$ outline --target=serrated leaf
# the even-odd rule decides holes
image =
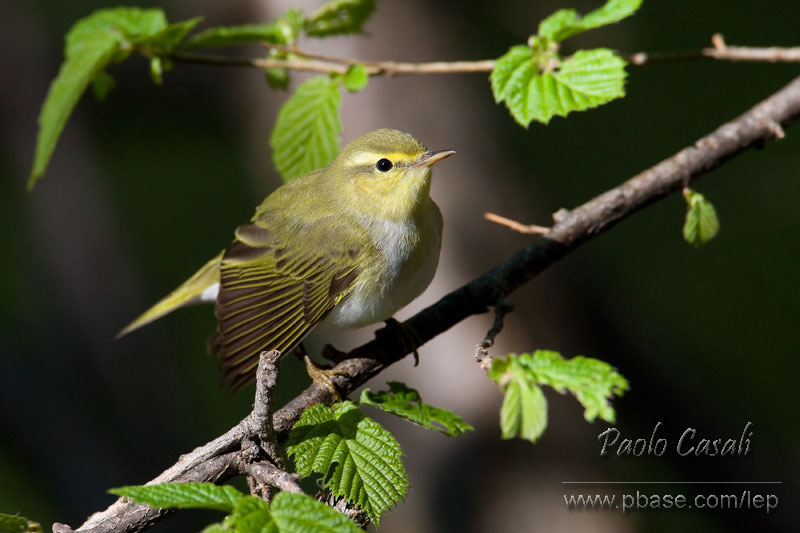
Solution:
[[[101,37],[112,37],[116,39],[123,40],[128,44],[137,44],[162,31],[168,26],[167,19],[162,9],[146,9],[122,7],[98,10],[75,23],[66,36],[65,56],[70,59],[85,51],[85,45],[94,38]]]
[[[255,496],[248,495],[243,497],[237,501],[232,513],[226,520],[225,524],[238,533],[257,533],[273,531],[277,531],[277,527],[270,512],[270,505]]]
[[[410,388],[402,382],[388,382],[390,390],[373,393],[366,389],[362,392],[359,400],[361,404],[373,406],[400,417],[423,427],[436,430],[450,436],[458,436],[469,430],[475,430],[472,426],[466,423],[457,415],[451,411],[431,406],[423,403],[417,390]]]
[[[538,35],[558,42],[584,31],[617,22],[633,14],[640,6],[642,0],[608,0],[604,5],[581,18],[574,9],[562,9],[549,16],[539,24]]]
[[[323,475],[323,486],[331,491],[336,497],[341,497],[365,511],[378,527],[381,515],[404,497],[408,486],[408,479],[401,460],[402,450],[392,435],[376,422],[366,417],[352,402],[347,401],[332,408],[321,405],[315,405],[305,411],[291,433],[287,450],[294,458],[297,471],[303,478],[315,473]]]
[[[287,492],[280,492],[270,506],[270,512],[280,533],[306,533],[312,531],[317,531],[329,533],[362,533],[361,529],[343,514],[305,494],[298,494]]]
[[[515,45],[509,49],[509,51],[497,60],[490,76],[491,85],[496,103],[504,101],[508,93],[513,93],[524,89],[515,85],[510,85],[509,82],[513,74],[526,64],[534,68],[533,57],[533,50],[527,46],[523,45]]]
[[[319,76],[306,80],[284,104],[279,111],[274,129],[270,139],[275,167],[287,182],[295,178],[322,167],[332,162],[339,150],[339,138],[341,131],[339,112],[341,101],[337,82],[327,77]]]
[[[698,247],[705,244],[716,236],[719,231],[719,220],[716,213],[715,207],[701,194],[688,188],[684,189],[684,197],[688,205],[683,231],[684,240],[691,245]]]
[[[363,25],[375,9],[376,5],[375,0],[329,0],[307,19],[305,29],[308,36],[322,37],[330,35],[360,33]]]
[[[16,515],[12,515],[4,513],[0,513],[0,531],[25,532],[28,527],[28,519],[24,517]]]
[[[581,356],[565,359],[558,352],[546,350],[536,350],[533,355],[525,353],[518,356],[518,363],[525,371],[530,372],[530,378],[538,384],[550,386],[562,394],[568,391],[574,395],[585,409],[584,414],[585,419],[591,422],[597,417],[609,422],[614,422],[616,414],[608,401],[615,396],[622,396],[629,387],[627,380],[622,376],[608,363],[592,358]]]
[[[547,124],[554,115],[565,116],[570,112],[584,110],[624,96],[625,62],[611,50],[601,49],[579,51],[569,59],[562,61],[550,71],[541,74],[537,65],[537,54],[527,47],[515,46],[505,55],[499,59],[491,76],[493,92],[497,101],[505,101],[507,107],[518,123],[526,127],[534,120]]]
[[[39,128],[33,164],[27,185],[30,191],[45,171],[60,135],[70,114],[89,85],[112,61],[121,61],[129,55],[133,46],[167,28],[166,18],[160,9],[114,8],[100,10],[77,22],[69,31],[65,39],[65,60],[50,87],[39,116]]]
[[[265,23],[261,24],[251,24],[235,26],[227,26],[210,28],[196,34],[185,41],[181,48],[186,49],[193,49],[222,47],[252,43],[265,42],[276,44],[281,44],[285,42],[281,28],[278,23]]]
[[[137,502],[156,508],[201,508],[231,512],[236,504],[244,495],[233,487],[228,485],[216,485],[212,483],[186,482],[182,483],[167,483],[154,485],[134,486],[128,486],[111,489],[107,492],[129,498]]]
[[[358,64],[349,66],[343,78],[343,82],[347,91],[352,92],[357,92],[363,89],[368,83],[369,76],[363,64]]]
[[[506,359],[494,359],[488,376],[500,384],[506,395],[501,412],[501,426],[504,439],[518,436],[533,441],[541,434],[547,423],[546,402],[539,385],[549,385],[562,394],[569,390],[583,406],[585,420],[592,422],[597,416],[609,422],[614,422],[615,413],[610,403],[611,398],[622,395],[628,388],[628,383],[612,366],[596,359],[579,356],[566,360],[556,351],[538,350],[532,354],[510,354]]]
[[[519,437],[534,442],[541,436],[547,425],[547,403],[543,393],[538,386],[520,376],[515,376],[508,384],[503,404],[501,410],[501,423],[502,439],[509,439]]]

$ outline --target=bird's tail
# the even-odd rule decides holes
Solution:
[[[190,278],[168,295],[162,299],[119,332],[115,338],[119,338],[185,305],[205,300],[214,301],[216,297],[214,288],[218,286],[220,278],[219,267],[223,252],[209,261]]]

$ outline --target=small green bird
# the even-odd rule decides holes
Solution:
[[[217,330],[210,343],[211,351],[218,354],[225,372],[223,380],[235,390],[253,381],[261,350],[277,350],[284,354],[293,349],[316,325],[338,328],[355,328],[386,320],[424,291],[434,276],[440,254],[442,219],[438,206],[430,199],[431,165],[455,153],[452,149],[432,152],[406,132],[381,128],[353,140],[328,166],[309,173],[278,188],[261,203],[250,222],[237,228],[233,242],[169,295],[165,297],[120,332],[118,338],[184,305],[200,302],[216,302]]]

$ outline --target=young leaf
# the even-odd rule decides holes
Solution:
[[[186,49],[212,48],[262,42],[280,44],[284,43],[283,34],[279,23],[265,23],[261,24],[249,24],[245,25],[210,28],[198,33],[185,41],[181,48]]]
[[[4,513],[0,513],[0,531],[23,532],[29,531],[28,526],[29,522],[27,518],[21,516],[8,514]]]
[[[108,74],[104,71],[100,71],[92,81],[91,84],[92,93],[97,101],[103,101],[114,87],[115,87],[116,83],[113,77]]]
[[[322,37],[330,35],[360,33],[363,25],[377,6],[375,0],[330,0],[322,6],[307,20],[305,29],[308,36]]]
[[[311,531],[323,531],[327,533],[362,533],[361,529],[343,514],[305,494],[298,494],[287,492],[280,492],[270,506],[270,512],[279,533],[305,533]]]
[[[534,52],[530,47],[523,45],[517,45],[510,48],[508,52],[497,60],[490,76],[491,84],[496,104],[505,100],[507,95],[522,91],[525,88],[519,85],[519,80],[515,80],[514,84],[508,84],[515,72],[521,69],[525,70],[535,68],[534,57]],[[528,78],[527,72],[524,76],[518,75],[517,77],[523,79]]]
[[[514,376],[508,384],[503,404],[501,408],[501,423],[502,439],[509,439],[519,437],[534,442],[541,436],[547,425],[547,402],[541,388],[520,376]]]
[[[202,17],[195,17],[195,18],[184,21],[178,23],[170,24],[164,29],[142,41],[142,44],[148,47],[154,55],[165,55],[171,53],[185,37],[198,23],[202,21]]]
[[[512,115],[525,128],[534,120],[547,124],[554,115],[565,116],[570,112],[584,110],[624,96],[625,62],[609,49],[582,50],[545,73],[540,73],[537,63],[537,56],[529,47],[515,46],[498,61],[491,77],[496,101],[504,101]]]
[[[285,68],[272,67],[265,69],[265,78],[270,87],[274,89],[283,90],[288,89],[290,78],[289,71]]]
[[[558,42],[584,31],[617,22],[633,14],[640,6],[642,0],[608,0],[604,5],[581,18],[574,9],[562,9],[549,16],[539,24],[538,35]]]
[[[363,64],[359,64],[355,65],[351,65],[347,70],[343,78],[344,85],[347,91],[352,92],[357,92],[363,89],[368,83],[369,76]]]
[[[688,188],[685,188],[683,194],[688,207],[683,228],[683,235],[686,242],[697,247],[702,246],[715,237],[719,231],[719,220],[717,216],[716,211],[712,203],[705,199],[703,195]]]
[[[337,82],[328,77],[318,76],[305,81],[285,103],[279,111],[270,142],[273,152],[273,161],[285,182],[329,164],[339,151],[338,143],[341,129],[339,114],[341,101]]]
[[[232,511],[235,505],[244,495],[233,487],[228,485],[216,485],[212,483],[183,482],[152,485],[136,486],[128,486],[111,489],[107,492],[121,496],[127,497],[137,502],[156,508],[199,508],[217,510],[228,512]]]
[[[112,61],[121,61],[129,55],[132,47],[167,28],[166,18],[160,9],[114,8],[97,11],[76,23],[67,33],[65,47],[65,60],[51,85],[39,116],[39,128],[32,170],[26,187],[30,190],[45,171],[67,119],[88,86]]]
[[[408,485],[408,479],[401,460],[402,450],[392,435],[376,422],[366,417],[352,402],[347,401],[330,408],[319,404],[307,409],[295,425],[289,440],[288,453],[293,456],[298,473],[304,477],[317,473],[323,475],[323,486],[331,491],[336,497],[343,497],[366,512],[372,521],[378,526],[382,514],[405,496]]]
[[[450,436],[458,436],[468,430],[474,430],[472,426],[466,423],[456,414],[448,410],[435,407],[422,403],[421,397],[417,391],[400,382],[389,382],[390,390],[373,393],[366,389],[362,391],[359,403],[376,407],[412,422],[423,427],[436,430]]]
[[[538,350],[533,354],[510,354],[506,359],[494,359],[488,376],[500,384],[506,395],[501,412],[501,426],[504,439],[518,436],[533,441],[544,431],[547,422],[546,399],[538,385],[549,385],[560,393],[571,392],[583,406],[585,420],[592,422],[597,416],[612,423],[616,414],[608,401],[615,395],[620,397],[628,388],[628,383],[615,369],[606,363],[595,359],[578,356],[566,361],[558,352]]]
[[[562,394],[569,390],[585,408],[584,418],[591,423],[597,416],[608,422],[615,422],[615,411],[608,401],[615,396],[621,396],[629,387],[627,381],[609,364],[593,358],[578,356],[566,360],[556,351],[538,350],[532,355],[526,353],[519,355],[517,361],[532,380],[541,385],[549,385]]]

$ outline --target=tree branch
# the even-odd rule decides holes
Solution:
[[[270,57],[241,59],[222,56],[178,51],[172,53],[171,58],[178,63],[203,64],[217,66],[264,68],[283,68],[300,71],[344,74],[351,65],[362,64],[369,75],[385,75],[390,77],[401,74],[441,74],[491,72],[494,68],[496,60],[491,59],[487,60],[444,62],[424,62],[420,63],[385,61],[362,61],[352,58],[340,58],[304,52],[296,48],[291,48],[265,43],[265,47],[297,56],[289,59],[279,59]],[[800,47],[785,48],[777,47],[758,48],[754,47],[727,46],[719,33],[712,36],[713,48],[706,48],[696,51],[657,53],[638,52],[625,57],[632,65],[639,66],[654,63],[708,59],[730,61],[785,62],[800,62]]]
[[[734,156],[783,132],[782,128],[800,116],[800,76],[782,89],[737,118],[727,123],[671,157],[571,211],[559,211],[556,223],[542,238],[537,239],[501,264],[421,311],[404,324],[416,333],[421,343],[428,341],[471,315],[482,313],[584,242],[613,227],[616,223],[704,175]],[[250,435],[251,414],[224,435],[184,456],[172,467],[150,482],[185,481],[223,481],[242,470],[234,465],[240,452],[229,452]],[[344,396],[407,354],[403,344],[388,336],[381,336],[349,352],[348,357],[334,368],[338,373],[333,379]],[[96,532],[121,531],[142,531],[164,516],[166,511],[152,509],[120,499],[106,510],[93,515],[79,530]],[[313,384],[273,415],[274,434],[283,441],[305,408],[318,403],[331,403],[333,399],[328,388]],[[293,487],[292,480],[277,473],[281,483],[290,491]],[[267,480],[275,471],[265,472],[256,467],[252,471]]]

